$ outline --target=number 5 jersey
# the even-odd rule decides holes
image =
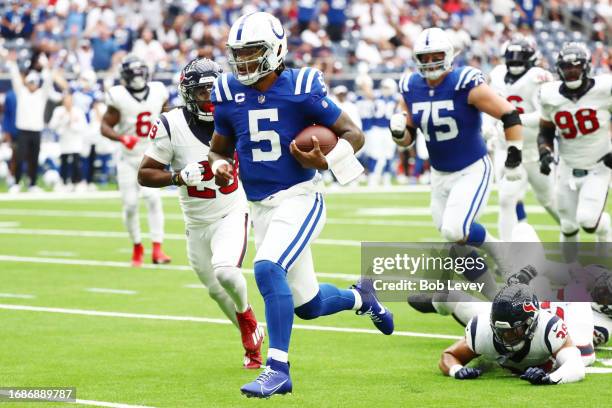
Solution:
[[[588,170],[594,168],[602,157],[611,150],[610,133],[610,125],[612,105],[612,75],[602,75],[591,79],[591,87],[587,92],[578,98],[572,99],[570,95],[561,93],[562,82],[558,81],[542,84],[540,100],[542,107],[542,118],[553,123],[557,127],[559,138],[559,154],[561,158],[570,168]]]
[[[208,161],[210,142],[214,128],[214,122],[199,121],[183,107],[164,113],[157,119],[150,132],[149,137],[151,144],[145,154],[160,163],[170,165],[174,171],[179,171],[190,163],[199,162],[204,168],[203,180],[198,186],[179,188],[179,200],[187,227],[202,226],[213,222],[225,216],[235,209],[246,210],[247,204],[243,189],[239,184],[237,169],[238,163],[234,163],[234,176],[233,183],[225,187],[219,187],[215,184],[214,177]]]

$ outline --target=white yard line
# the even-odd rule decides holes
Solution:
[[[102,288],[87,288],[86,291],[94,293],[118,294],[127,295],[134,295],[138,293],[137,291],[129,290],[116,289]]]
[[[66,265],[89,266],[100,266],[118,268],[128,268],[134,271],[141,269],[163,270],[176,271],[186,271],[193,272],[190,266],[186,265],[163,265],[145,264],[140,268],[136,268],[132,267],[130,262],[106,261],[79,259],[48,258],[40,257],[30,257],[7,255],[0,255],[0,262],[13,262],[30,263],[53,264]],[[354,274],[331,273],[325,272],[317,272],[316,275],[321,278],[349,280],[350,281],[356,281],[361,276]],[[244,273],[253,274],[253,269],[242,268]]]
[[[36,297],[34,295],[26,294],[22,294],[4,293],[0,293],[0,298],[8,298],[27,299],[31,299]]]
[[[117,403],[101,401],[92,400],[76,399],[75,401],[69,403],[75,404],[79,404],[83,405],[103,407],[114,408],[155,408],[151,406],[138,405],[134,405],[121,403]]]
[[[35,254],[42,256],[63,257],[75,257],[79,254],[77,252],[69,251],[55,251],[41,250],[43,251],[39,251]]]
[[[33,306],[22,305],[0,304],[0,309],[20,311],[41,312],[78,315],[94,316],[157,320],[180,321],[203,323],[221,324],[228,325],[232,324],[229,320],[223,319],[200,317],[145,314],[75,309],[57,308]],[[327,326],[294,324],[293,328],[301,330],[337,332],[368,334],[375,334],[380,335],[380,331],[373,329],[350,328]],[[396,336],[455,340],[460,338],[460,336],[402,331],[397,331],[392,334]],[[265,325],[265,323],[260,324]]]
[[[14,194],[4,193],[0,193],[0,201],[38,201],[75,200],[96,201],[102,199],[119,199],[120,195],[118,191],[99,191],[95,192],[84,192],[80,193],[74,192],[61,193],[57,192],[27,193]],[[429,185],[409,185],[407,186],[371,187],[365,186],[334,188],[325,189],[325,194],[334,195],[367,194],[378,194],[385,193],[389,194],[400,193],[428,193],[431,189]],[[160,194],[164,197],[177,197],[177,189],[161,189]]]

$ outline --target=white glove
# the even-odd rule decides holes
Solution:
[[[512,168],[504,167],[504,177],[509,181],[519,181],[525,178],[526,176],[526,171],[522,165],[520,165],[514,168]]]
[[[389,126],[392,136],[395,140],[399,140],[403,139],[406,128],[406,122],[407,112],[400,112],[392,115],[390,119],[390,123]]]
[[[190,163],[186,166],[180,172],[181,177],[185,185],[190,186],[197,186],[202,181],[202,177],[204,170],[203,166],[196,162],[197,163]]]

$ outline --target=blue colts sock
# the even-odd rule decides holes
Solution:
[[[265,313],[269,338],[269,347],[288,352],[289,345],[293,321],[293,301],[291,292],[286,279],[286,271],[277,264],[270,261],[257,261],[254,266],[254,273],[257,285],[265,303]]]
[[[333,285],[327,284],[319,284],[319,291],[315,297],[308,302],[296,308],[295,309],[295,314],[302,319],[309,320],[321,316],[333,314],[345,310],[351,310],[355,303],[355,298],[354,293],[350,290],[339,289]]]
[[[528,217],[527,216],[525,209],[524,204],[522,201],[518,201],[516,205],[516,212],[517,218],[519,222],[524,220]]]
[[[486,229],[480,223],[473,222],[470,227],[469,234],[468,233],[467,244],[479,247],[484,243],[486,236]]]

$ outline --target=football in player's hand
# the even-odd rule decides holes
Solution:
[[[299,133],[294,139],[298,148],[304,152],[310,152],[313,148],[312,136],[317,137],[322,153],[325,155],[331,151],[336,145],[338,141],[338,137],[328,128],[318,125],[314,125],[306,128]]]

